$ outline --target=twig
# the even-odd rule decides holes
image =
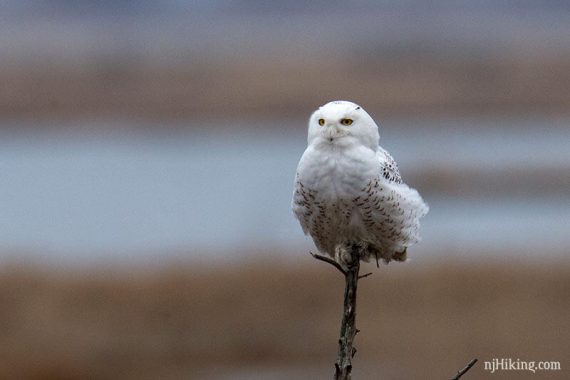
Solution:
[[[358,278],[359,279],[365,278],[373,274],[374,273],[370,272],[368,273],[367,273],[363,275],[359,275]]]
[[[318,260],[328,263],[332,265],[337,269],[344,275],[346,276],[346,272],[338,262],[328,257],[316,254],[309,252],[312,257]]]
[[[358,247],[351,247],[351,251],[349,257],[344,263],[346,267],[345,276],[344,310],[341,325],[338,356],[335,365],[334,380],[351,380],[352,359],[357,350],[353,346],[353,341],[358,331],[355,324],[356,310],[357,288],[360,266],[360,257]]]
[[[459,371],[457,373],[451,380],[459,380],[465,373],[471,369],[478,360],[478,359],[475,358],[468,363],[466,367]]]

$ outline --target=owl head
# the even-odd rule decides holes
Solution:
[[[341,147],[345,146],[364,145],[376,151],[379,143],[379,134],[378,127],[374,121],[367,112],[358,105],[348,101],[332,101],[318,108],[311,116],[309,121],[308,140],[309,145],[314,144],[335,145]]]

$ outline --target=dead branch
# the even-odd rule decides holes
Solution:
[[[352,247],[349,257],[343,263],[346,268],[345,275],[344,310],[341,325],[338,356],[335,365],[334,380],[351,380],[352,360],[357,350],[353,347],[353,341],[358,331],[356,328],[356,311],[357,287],[359,278],[360,262],[360,255],[357,247]]]
[[[459,380],[465,373],[471,369],[478,360],[478,359],[475,358],[468,363],[466,367],[459,371],[457,373],[451,380]]]
[[[354,338],[359,331],[356,327],[356,307],[358,280],[367,277],[373,273],[367,273],[363,275],[359,275],[360,265],[360,254],[357,246],[353,246],[349,255],[342,260],[342,264],[331,258],[310,252],[311,256],[318,260],[325,262],[333,266],[343,274],[345,278],[344,306],[340,332],[338,356],[335,365],[334,380],[351,380],[352,360],[357,351],[353,344]],[[475,358],[468,363],[466,367],[460,370],[451,380],[458,380],[475,365],[478,359]]]
[[[337,269],[344,275],[346,276],[346,272],[338,262],[331,258],[310,252],[309,252],[312,257],[316,259],[327,263],[332,265]]]

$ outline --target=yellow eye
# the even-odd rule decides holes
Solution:
[[[348,126],[352,124],[354,120],[350,119],[344,118],[346,119],[341,119],[341,124],[344,125]]]
[[[325,124],[325,120],[321,118],[321,119],[318,120],[319,125],[323,126]]]

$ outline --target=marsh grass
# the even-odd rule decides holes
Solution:
[[[79,269],[45,269],[32,265],[4,265],[0,270],[0,379],[86,379],[297,378],[309,374],[314,378],[330,379],[337,348],[339,317],[342,306],[343,279],[334,269],[314,261],[308,255],[299,257],[298,264],[252,261],[208,267],[183,262],[167,263],[158,267],[142,266],[95,267]],[[419,260],[402,265],[383,266],[360,284],[358,323],[362,333],[356,337],[355,379],[396,378],[448,378],[473,357],[481,360],[465,379],[487,378],[489,374],[483,371],[483,361],[505,357],[524,360],[559,360],[564,370],[568,366],[570,331],[568,320],[570,313],[570,261],[552,258],[542,263],[532,263],[515,259],[456,262],[440,259],[426,263]],[[495,378],[563,379],[564,371],[539,373],[501,372]]]

